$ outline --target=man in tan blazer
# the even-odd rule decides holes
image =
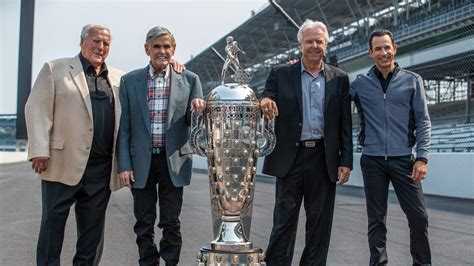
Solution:
[[[106,26],[89,24],[83,27],[80,42],[81,52],[73,58],[64,58],[45,63],[38,76],[26,104],[25,111],[29,143],[29,152],[28,159],[32,161],[32,167],[42,180],[42,217],[37,249],[37,265],[59,265],[65,225],[70,207],[75,204],[78,240],[73,265],[94,265],[98,263],[101,253],[105,214],[111,191],[120,188],[116,173],[116,161],[114,149],[120,120],[120,106],[118,89],[122,72],[105,64],[105,60],[109,52],[110,40],[110,31]]]

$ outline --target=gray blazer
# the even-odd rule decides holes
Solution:
[[[123,76],[120,85],[120,100],[122,107],[122,112],[117,144],[118,171],[133,171],[135,179],[133,188],[143,188],[146,184],[150,168],[152,152],[150,122],[147,95],[147,85],[148,65],[147,67],[133,71]],[[193,99],[203,97],[201,84],[198,76],[189,70],[179,74],[171,70],[171,80],[167,116],[166,145],[166,153],[170,177],[175,187],[182,187],[190,184],[192,168],[192,150],[188,142],[190,130],[190,104]]]

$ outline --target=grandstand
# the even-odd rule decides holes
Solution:
[[[0,115],[0,151],[15,151],[16,149],[16,135],[15,137],[16,129],[16,115],[6,114],[2,115]],[[24,145],[21,150],[25,150],[25,149]]]
[[[351,79],[367,70],[374,64],[367,54],[368,46],[368,36],[374,28],[386,28],[393,32],[398,45],[397,60],[402,67],[418,73],[424,78],[430,113],[433,125],[432,136],[432,150],[439,152],[474,152],[474,113],[473,109],[474,91],[473,83],[474,57],[474,5],[471,0],[419,0],[397,1],[370,0],[366,1],[344,0],[325,0],[319,1],[297,0],[281,0],[276,2],[286,13],[290,20],[269,3],[241,25],[218,40],[187,63],[186,67],[199,75],[202,81],[205,94],[220,83],[220,73],[223,62],[218,53],[224,51],[225,39],[228,35],[234,36],[246,54],[238,58],[245,69],[254,76],[249,86],[260,92],[263,88],[271,66],[299,57],[299,51],[296,37],[297,29],[290,19],[300,25],[307,18],[324,22],[329,27],[330,39],[327,61],[347,71]],[[357,133],[357,115],[354,115],[354,132]]]
[[[468,123],[466,124],[455,124],[447,126],[442,124],[433,126],[431,134],[432,136],[430,150],[436,152],[474,152],[474,123]]]
[[[229,35],[234,36],[246,54],[240,55],[239,59],[244,68],[254,76],[249,85],[258,92],[262,90],[271,66],[299,57],[298,43],[296,39],[297,27],[292,23],[301,24],[307,18],[324,22],[330,31],[330,41],[327,61],[347,71],[351,79],[360,73],[366,72],[372,64],[372,60],[367,56],[367,36],[374,28],[386,28],[392,31],[398,44],[397,60],[401,66],[419,73],[424,79],[433,127],[433,139],[432,150],[442,152],[473,152],[472,141],[474,114],[473,108],[474,100],[473,72],[474,68],[474,3],[470,0],[409,0],[403,1],[365,0],[275,0],[288,16],[283,14],[269,2],[239,26],[212,44],[186,63],[186,67],[200,76],[205,94],[220,83],[220,75],[223,62],[218,53],[223,53],[226,43],[225,38]],[[15,130],[16,115],[1,115],[0,120],[1,150],[12,150],[16,149]],[[357,115],[354,115],[354,132],[357,132]]]

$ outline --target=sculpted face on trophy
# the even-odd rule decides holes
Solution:
[[[221,77],[222,84],[211,91],[207,98],[207,108],[202,116],[193,115],[190,143],[195,153],[207,157],[214,237],[209,246],[203,247],[198,254],[198,265],[213,265],[217,263],[238,263],[246,265],[264,265],[262,249],[253,249],[252,244],[249,240],[253,198],[255,187],[256,169],[258,157],[265,156],[271,153],[276,143],[275,135],[273,131],[274,120],[268,120],[262,116],[257,98],[252,89],[246,85],[250,79],[250,75],[243,70],[238,59],[238,53],[244,53],[230,35],[226,40],[227,44],[225,49],[227,56],[222,70]],[[234,70],[234,79],[238,82],[224,84],[224,80],[229,68]]]

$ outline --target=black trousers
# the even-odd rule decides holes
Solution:
[[[166,155],[163,153],[158,155],[153,155],[146,185],[143,189],[132,188],[134,203],[134,212],[136,220],[134,231],[137,236],[136,242],[138,246],[139,254],[139,265],[158,265],[160,256],[163,258],[167,265],[178,265],[182,242],[179,215],[180,216],[183,199],[183,187],[174,187],[169,174]],[[157,216],[156,209],[156,205],[159,198],[159,221],[158,226],[162,231],[162,236],[158,250],[154,241],[154,227]]]
[[[306,215],[305,246],[299,265],[325,265],[329,246],[334,209],[336,183],[330,181],[327,171],[323,145],[312,148],[300,147],[295,161],[288,175],[284,177],[278,177],[276,183],[275,207],[273,217],[273,226],[266,254],[265,260],[268,266],[279,265],[291,265],[294,249],[300,208],[303,198]]]
[[[410,231],[410,249],[414,265],[431,264],[431,255],[428,237],[428,219],[421,183],[416,183],[412,181],[411,177],[414,160],[409,156],[389,157],[386,159],[382,157],[362,155],[360,162],[363,175],[364,187],[366,198],[368,221],[368,237],[370,252],[370,265],[375,265],[386,264],[388,260],[386,248],[386,236],[387,230],[386,226],[387,206],[388,190],[390,181],[392,184],[402,209],[406,215]]]
[[[94,265],[94,261],[96,257],[101,255],[96,251],[101,249],[105,221],[106,209],[111,193],[109,186],[112,161],[112,158],[90,158],[87,164],[83,177],[77,185],[73,186],[69,186],[58,182],[42,181],[42,216],[37,247],[37,265],[60,265],[60,258],[64,236],[65,225],[69,214],[70,207],[75,203],[75,213],[77,228],[77,236],[76,251],[73,261],[73,265]]]

